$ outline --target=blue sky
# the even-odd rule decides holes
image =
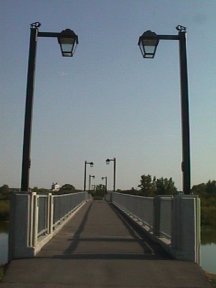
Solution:
[[[184,0],[180,1],[168,0],[27,0],[1,0],[0,5],[1,34],[0,55],[0,81],[1,85],[0,102],[1,115],[0,130],[0,185],[7,184],[12,187],[20,187],[27,68],[30,24],[37,21],[41,22],[40,31],[59,32],[67,28],[74,30],[79,37],[79,44],[73,58],[62,58],[56,39],[38,38],[32,137],[30,187],[35,186],[49,188],[52,182],[57,182],[61,185],[71,183],[77,188],[83,188],[84,160],[95,162],[94,168],[88,167],[87,174],[95,175],[94,184],[100,184],[102,176],[108,176],[108,187],[112,189],[112,180],[113,164],[105,165],[105,159],[115,157],[117,160],[117,188],[128,189],[138,186],[141,175],[148,174],[158,177],[172,177],[178,189],[182,190],[181,158],[181,118],[179,76],[179,60],[178,41],[160,41],[155,60],[143,59],[137,45],[139,36],[145,31],[149,29],[159,34],[177,34],[175,27],[180,24],[187,27],[187,43],[189,87],[191,143],[191,161],[192,185],[216,179],[216,80],[216,68],[215,61],[216,41],[215,34],[216,20],[215,16],[216,0]]]

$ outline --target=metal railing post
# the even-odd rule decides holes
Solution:
[[[153,203],[154,210],[153,217],[153,233],[156,237],[160,236],[160,222],[161,206],[161,198],[160,196],[156,196],[155,198],[154,196]]]
[[[32,247],[36,247],[38,238],[38,220],[39,216],[38,218],[39,209],[38,204],[39,206],[39,198],[37,194],[35,192],[33,203],[33,234],[32,243]]]

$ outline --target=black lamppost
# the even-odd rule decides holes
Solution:
[[[106,164],[109,164],[112,160],[114,164],[113,175],[113,190],[115,193],[116,185],[116,158],[112,158],[114,159],[106,159]]]
[[[187,61],[186,44],[186,27],[179,25],[175,28],[179,31],[177,35],[159,35],[149,30],[143,33],[139,38],[138,44],[140,48],[142,54],[144,58],[154,58],[156,50],[160,40],[179,40],[179,47],[180,69],[181,94],[181,95],[182,133],[182,161],[183,183],[183,190],[184,194],[190,194],[191,180],[190,181],[191,176],[190,167],[190,138],[189,115],[188,87]]]
[[[89,167],[93,167],[94,163],[93,162],[89,162],[85,161],[84,170],[84,191],[86,191],[86,168],[87,164],[91,166]]]
[[[102,180],[105,180],[105,189],[107,194],[107,176],[101,177]]]
[[[25,115],[24,131],[23,150],[22,167],[21,184],[21,191],[29,191],[29,172],[31,163],[30,156],[31,141],[32,119],[33,102],[34,90],[35,66],[36,58],[37,43],[38,37],[53,37],[57,38],[60,45],[62,56],[67,57],[72,57],[78,43],[78,37],[71,29],[67,29],[59,33],[51,32],[39,32],[38,28],[42,25],[38,22],[31,24],[30,42],[29,49],[28,69],[27,80],[26,98]]]
[[[95,176],[93,175],[89,175],[89,193],[91,189],[91,178],[95,178]]]

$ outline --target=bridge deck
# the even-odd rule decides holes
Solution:
[[[26,288],[35,287],[46,288],[93,287],[97,288],[110,287],[150,287],[191,287],[198,288],[211,287],[206,279],[202,270],[194,263],[172,260],[154,244],[150,243],[148,239],[143,238],[143,235],[138,234],[119,212],[104,201],[93,201],[84,206],[42,250],[35,259],[27,259],[13,260],[10,265],[3,282],[0,287],[5,288]]]

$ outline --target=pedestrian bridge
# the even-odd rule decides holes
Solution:
[[[194,196],[160,196],[153,198],[148,198],[117,193],[107,193],[105,200],[92,200],[86,192],[62,195],[37,195],[36,193],[14,194],[12,201],[13,209],[12,217],[13,221],[10,236],[10,255],[11,261],[5,277],[0,287],[5,288],[23,287],[27,288],[36,287],[48,288],[89,287],[103,288],[112,287],[188,287],[210,287],[201,269],[197,263],[199,259],[199,199]]]
[[[121,214],[125,221],[132,223],[136,228],[143,233],[154,243],[156,243],[172,257],[176,259],[188,260],[199,263],[200,236],[200,203],[198,198],[192,195],[147,197],[143,197],[113,192],[108,192],[106,195],[102,205],[102,209],[98,205],[94,212],[98,216],[94,218],[95,224],[91,226],[99,227],[96,236],[100,238],[106,237],[106,231],[110,231],[108,235],[118,242],[121,238],[121,234],[114,230],[114,225],[117,214],[110,214],[111,208],[118,212],[118,218]],[[79,210],[87,209],[83,206],[95,207],[96,206],[87,192],[82,192],[71,194],[55,195],[51,194],[45,195],[40,195],[34,193],[14,194],[12,202],[12,215],[10,239],[10,258],[31,257],[37,255],[44,245],[48,243],[73,216]],[[148,245],[148,250],[151,251],[151,245]],[[108,241],[111,247],[112,241]],[[121,231],[120,226],[116,229]],[[103,212],[104,208],[108,213]]]

